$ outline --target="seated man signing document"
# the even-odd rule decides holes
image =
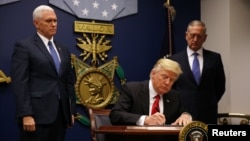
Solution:
[[[182,73],[182,71],[178,63],[169,59],[162,58],[157,61],[150,73],[150,79],[140,82],[129,82],[123,85],[121,89],[119,99],[111,110],[110,114],[109,116],[112,124],[117,125],[163,125],[167,124],[176,125],[186,125],[192,121],[192,116],[183,109],[181,102],[180,97],[177,91],[173,90],[172,86],[174,83]]]

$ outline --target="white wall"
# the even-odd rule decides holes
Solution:
[[[221,53],[223,61],[226,74],[226,92],[219,104],[219,112],[238,112],[250,114],[250,109],[249,111],[250,103],[250,63],[247,61],[250,60],[250,0],[201,0],[201,19],[206,23],[208,30],[208,36],[207,40],[204,44],[205,48]]]

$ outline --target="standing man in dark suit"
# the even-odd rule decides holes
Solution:
[[[122,86],[119,98],[115,105],[112,109],[110,113],[110,119],[112,124],[119,125],[162,125],[166,124],[179,125],[186,125],[192,121],[192,116],[184,110],[181,103],[179,94],[176,91],[172,90],[172,85],[178,78],[182,71],[178,63],[169,59],[159,59],[154,66],[150,73],[150,79],[140,82],[128,82]],[[153,114],[151,110],[154,104],[155,96],[160,95],[160,97],[158,110],[159,111]]]
[[[37,30],[36,34],[32,37],[19,41],[15,45],[12,57],[11,72],[12,81],[16,100],[16,113],[18,124],[20,131],[20,141],[63,141],[65,136],[66,128],[72,126],[74,122],[73,113],[75,105],[75,91],[74,86],[75,80],[74,71],[71,65],[70,51],[56,41],[55,41],[54,36],[57,30],[57,17],[54,11],[50,6],[42,5],[36,8],[33,12],[33,22]],[[55,52],[55,61],[51,54],[53,50],[49,48],[48,41],[52,42],[52,47]]]
[[[203,44],[206,40],[207,36],[206,31],[206,26],[202,21],[194,20],[188,24],[185,38],[187,42],[187,50],[174,54],[169,58],[178,62],[181,66],[183,73],[178,80],[174,84],[173,88],[179,92],[180,92],[182,101],[185,107],[188,111],[193,116],[193,120],[198,120],[206,123],[207,124],[216,124],[217,122],[218,104],[223,95],[225,91],[225,85],[226,81],[221,55],[218,53],[204,49]],[[193,61],[195,57],[194,53],[199,54],[197,55],[199,66],[198,68],[199,74],[196,82],[195,78],[192,72],[193,66]]]

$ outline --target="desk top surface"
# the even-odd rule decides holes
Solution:
[[[141,135],[145,134],[150,135],[157,135],[155,134],[162,135],[178,135],[180,131],[183,127],[184,126],[102,126],[94,132],[97,132],[95,133],[112,134],[130,134]]]

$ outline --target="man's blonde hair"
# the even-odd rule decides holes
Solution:
[[[177,74],[177,78],[179,78],[179,76],[183,73],[181,68],[179,64],[178,62],[177,64],[177,62],[170,59],[164,58],[162,58],[158,60],[154,66],[151,71],[150,76],[151,78],[151,76],[154,71],[167,70],[171,71]]]

